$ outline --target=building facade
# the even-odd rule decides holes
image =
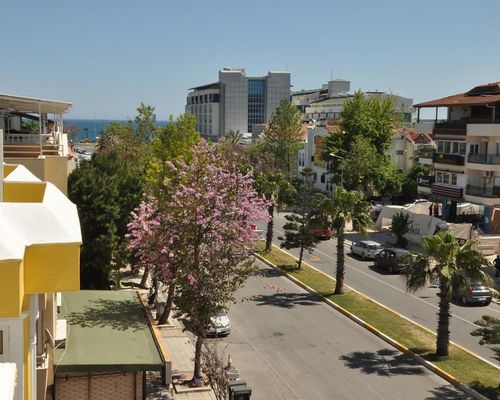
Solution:
[[[337,79],[330,81],[319,89],[297,91],[292,93],[292,103],[298,107],[302,114],[302,122],[314,122],[320,125],[333,124],[340,119],[340,114],[343,109],[345,102],[352,98],[353,94],[350,90],[351,81]],[[399,96],[388,93],[375,91],[376,92],[364,92],[365,96],[383,99],[391,97],[394,100],[395,108],[401,112],[406,123],[411,123],[413,112],[412,99]]]
[[[270,72],[264,77],[247,77],[244,69],[224,67],[219,73],[219,81],[212,83],[192,88],[188,94],[185,111],[195,115],[197,119],[197,129],[203,137],[216,141],[230,131],[238,131],[243,134],[250,133],[257,135],[275,112],[281,100],[290,98],[290,72]]]
[[[448,220],[461,222],[470,216],[457,214],[457,206],[464,202],[480,205],[480,211],[474,222],[485,233],[500,233],[500,82],[477,86],[466,92],[415,105],[418,111],[417,127],[420,122],[420,108],[436,108],[436,120],[432,123],[433,135],[436,142],[437,150],[433,157],[434,175],[418,187],[420,191],[441,202],[443,206],[443,217]],[[447,109],[447,118],[443,121],[437,121],[438,111],[441,107]]]

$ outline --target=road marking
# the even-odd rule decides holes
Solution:
[[[345,266],[354,270],[387,286],[412,298],[428,305],[438,310],[439,310],[439,307],[418,297],[384,281],[369,274],[346,263]],[[480,326],[470,321],[455,314],[450,314],[454,317],[466,323],[475,327]],[[315,250],[316,252],[321,254],[335,261],[336,259],[328,254],[323,252],[319,250]],[[276,229],[276,231],[281,232],[280,230]],[[332,275],[326,274],[332,277]]]

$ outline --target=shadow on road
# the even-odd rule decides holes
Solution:
[[[467,400],[472,399],[468,395],[448,385],[449,386],[441,386],[437,388],[429,391],[433,394],[425,398],[424,400]]]
[[[270,278],[275,277],[279,277],[283,275],[283,274],[280,270],[276,269],[266,268],[265,268],[257,270],[254,274],[254,276],[261,277]]]
[[[280,307],[285,308],[292,308],[299,305],[305,306],[309,306],[316,305],[322,302],[321,298],[319,296],[309,293],[286,293],[280,292],[267,295],[256,295],[250,299],[258,303],[257,305],[268,305]]]
[[[404,375],[421,375],[425,373],[425,369],[416,363],[412,358],[392,349],[383,349],[376,352],[355,352],[340,357],[341,360],[345,361],[345,365],[352,369],[359,369],[366,374],[376,374],[381,376]]]

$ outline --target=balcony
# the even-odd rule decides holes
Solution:
[[[433,129],[433,135],[463,136],[467,135],[466,134],[467,126],[465,121],[454,121],[450,122],[441,122],[436,124]]]
[[[431,193],[436,196],[449,198],[452,199],[458,199],[456,200],[462,199],[463,195],[463,190],[462,188],[445,185],[435,184],[435,183],[431,185]]]
[[[466,188],[466,194],[468,195],[486,198],[500,198],[500,187],[498,186],[479,186],[467,185]]]
[[[467,160],[470,163],[485,164],[496,165],[500,165],[500,155],[488,154],[469,154]]]
[[[438,153],[434,153],[433,156],[433,162],[436,163],[451,165],[459,166],[463,166],[465,163],[465,157],[461,155],[451,154]]]

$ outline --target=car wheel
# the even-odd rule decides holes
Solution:
[[[465,295],[461,296],[461,304],[463,305],[467,305],[467,300],[465,296],[463,296]]]
[[[483,304],[486,306],[490,305],[491,301],[491,300],[488,301]]]

